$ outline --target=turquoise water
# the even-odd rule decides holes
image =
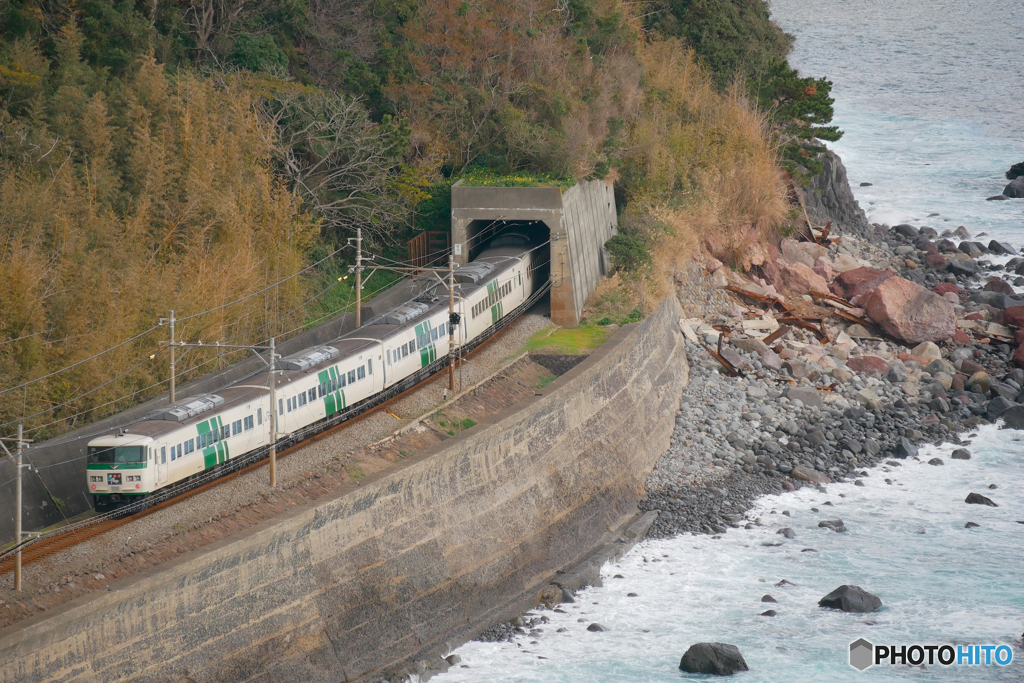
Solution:
[[[970,462],[949,459],[951,447],[922,449],[920,460],[874,469],[860,488],[851,483],[829,485],[826,493],[807,489],[762,500],[747,516],[765,525],[751,530],[731,530],[721,538],[690,536],[642,543],[616,565],[603,569],[604,587],[583,590],[565,614],[543,611],[551,619],[537,638],[522,634],[515,643],[470,643],[457,651],[469,668],[455,668],[434,680],[446,683],[493,680],[549,683],[577,681],[673,681],[705,678],[683,674],[677,668],[681,655],[693,642],[716,641],[737,644],[751,670],[735,680],[798,683],[877,680],[1024,681],[1024,656],[1019,639],[1024,627],[1024,523],[1024,440],[1024,432],[984,427],[970,447],[976,454]],[[873,667],[862,673],[847,665],[848,643],[862,637],[874,643],[1009,644],[1016,658],[1008,667]],[[846,614],[817,607],[818,599],[847,582],[860,586],[883,599],[883,609],[873,614]],[[964,504],[964,497],[974,490],[1000,503],[998,508]],[[849,531],[837,533],[816,527],[819,520],[842,518]],[[775,532],[788,525],[797,535],[790,541]],[[602,634],[585,631],[595,621],[610,629]],[[925,464],[936,454],[946,462],[942,467]],[[759,602],[764,593],[777,598],[777,605]],[[774,619],[758,615],[769,607],[779,613]],[[964,529],[966,521],[978,522],[980,528]],[[783,578],[796,586],[774,587]]]
[[[1024,240],[1024,200],[989,202],[984,198],[1000,193],[1007,182],[1003,175],[1011,165],[1024,160],[1024,3],[1015,0],[774,0],[771,4],[774,20],[797,38],[790,62],[805,73],[827,77],[834,82],[835,121],[847,134],[831,146],[844,158],[856,196],[872,222],[887,223],[909,222],[942,229],[964,225],[974,234],[983,231],[1019,246]],[[859,187],[860,182],[871,182],[871,187]]]

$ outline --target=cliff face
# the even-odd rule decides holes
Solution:
[[[841,234],[851,234],[867,239],[874,239],[873,229],[855,198],[849,183],[846,170],[840,158],[834,152],[826,151],[822,173],[812,177],[809,183],[801,189],[807,212],[813,222],[823,226],[830,220],[833,224],[833,229]]]

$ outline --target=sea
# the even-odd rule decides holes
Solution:
[[[952,460],[953,445],[922,447],[920,457],[870,469],[861,486],[848,482],[761,498],[747,516],[760,522],[752,529],[732,529],[720,536],[692,535],[640,543],[618,563],[603,568],[603,586],[580,591],[575,603],[536,613],[549,621],[505,643],[470,642],[454,651],[463,661],[432,680],[442,683],[497,681],[541,683],[665,682],[714,679],[679,671],[679,659],[691,644],[708,641],[736,644],[750,669],[734,675],[735,681],[785,683],[836,681],[1024,681],[1024,432],[985,426],[969,436],[971,460]],[[832,80],[836,122],[846,134],[831,146],[844,159],[855,195],[872,222],[966,229],[1020,247],[1024,241],[1024,200],[985,201],[1001,192],[1009,166],[1024,161],[1024,2],[1014,0],[772,0],[772,17],[796,39],[790,62],[804,73]],[[849,665],[849,644],[861,638],[882,645],[1008,645],[1014,657],[1010,665],[876,665],[860,671]],[[882,598],[883,608],[871,614],[848,614],[817,607],[818,600],[842,584],[858,585]],[[848,530],[840,534],[817,526],[819,520],[841,518]],[[971,491],[990,497],[999,507],[965,504]],[[775,533],[786,526],[796,533],[791,540]],[[587,631],[595,622],[606,630]],[[937,456],[943,466],[926,463]]]

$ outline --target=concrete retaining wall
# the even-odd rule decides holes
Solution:
[[[635,514],[644,479],[668,443],[678,402],[688,374],[674,296],[642,323],[622,328],[587,360],[502,417],[480,425],[316,506],[297,510],[247,534],[183,558],[54,611],[0,631],[0,682],[65,681],[107,683],[115,681],[346,681],[368,678],[470,637],[509,612],[532,603],[556,570],[578,561],[610,531]]]

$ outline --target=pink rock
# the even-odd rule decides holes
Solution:
[[[723,267],[724,264],[719,260],[712,257],[709,257],[705,264],[705,268],[707,272],[712,273]]]
[[[1021,367],[1024,367],[1024,345],[1022,345],[1017,347],[1012,357],[1012,362]]]
[[[956,332],[956,317],[952,304],[937,294],[907,280],[897,277],[889,277],[876,287],[866,298],[865,308],[872,319],[878,323],[891,335],[904,341],[917,344],[926,341],[946,341]]]
[[[890,364],[878,356],[866,355],[848,359],[847,365],[850,369],[868,374],[877,374],[879,375],[887,373],[890,368]]]
[[[896,276],[893,270],[881,270],[865,267],[861,267],[844,272],[838,276],[837,280],[843,288],[846,298],[851,299],[865,295],[889,278]]]
[[[761,360],[763,367],[777,371],[782,368],[782,359],[773,351],[770,349],[761,355]]]
[[[1013,306],[1004,310],[1002,316],[1004,325],[1014,326],[1019,328],[1024,329],[1024,306]]]
[[[835,275],[830,262],[827,257],[820,257],[815,260],[813,267],[813,271],[820,276],[827,282],[831,282],[834,278]]]
[[[959,304],[959,296],[955,293],[950,292],[946,292],[940,295],[952,304]]]
[[[762,273],[763,271],[765,281],[770,285],[774,285],[780,282],[781,277],[779,268],[774,261],[767,261],[762,267]]]
[[[844,272],[862,267],[862,265],[858,260],[851,256],[846,254],[839,254],[833,261],[833,269],[840,272]]]
[[[951,293],[956,294],[960,291],[957,285],[953,283],[942,283],[931,289],[936,293],[941,295],[947,293]]]
[[[926,253],[925,260],[926,265],[932,268],[940,268],[944,270],[947,265],[947,257],[944,256],[936,252],[937,253]]]
[[[954,334],[952,339],[955,343],[960,344],[966,344],[970,343],[970,339],[966,333],[958,329]]]
[[[812,269],[814,261],[793,239],[784,239],[781,244],[782,257],[784,262],[789,265],[800,263]]]
[[[812,292],[820,294],[829,294],[828,283],[808,266],[802,263],[793,263],[780,267],[783,285],[790,290],[798,294],[806,294]]]

